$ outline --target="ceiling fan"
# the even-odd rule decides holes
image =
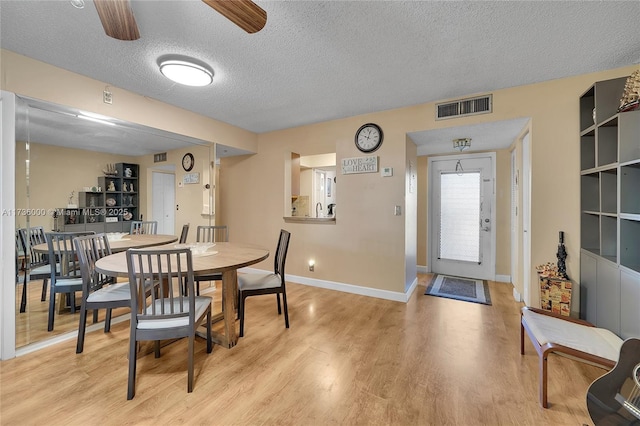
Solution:
[[[106,34],[111,37],[121,40],[137,40],[140,36],[137,25],[131,7],[130,0],[93,0]],[[259,31],[265,26],[267,18],[267,12],[250,0],[201,0],[205,3],[230,20],[248,33],[254,33]]]

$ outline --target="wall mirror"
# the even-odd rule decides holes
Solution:
[[[102,116],[97,116],[88,112],[31,98],[16,96],[16,208],[27,210],[32,214],[16,214],[16,229],[41,226],[47,231],[54,230],[59,226],[51,210],[78,203],[78,193],[85,187],[97,186],[99,177],[108,164],[123,163],[145,164],[140,169],[140,173],[153,169],[181,179],[183,174],[180,161],[185,151],[197,153],[196,158],[204,164],[214,166],[217,157],[246,154],[241,150],[182,135]],[[27,280],[26,307],[25,312],[20,312],[24,274],[24,257],[19,257],[16,290],[16,348],[44,341],[77,329],[80,315],[62,311],[56,315],[53,331],[47,332],[47,321],[50,292],[42,299],[43,280]],[[154,164],[153,159],[154,154],[168,152],[169,161]],[[204,203],[197,187],[198,196],[192,201],[199,205]],[[213,186],[214,172],[208,176],[201,176]],[[142,194],[143,188],[130,188],[135,193]],[[128,309],[113,315],[128,314]],[[212,220],[199,217],[201,210],[195,213],[201,220]],[[183,223],[176,223],[176,227],[181,227]]]

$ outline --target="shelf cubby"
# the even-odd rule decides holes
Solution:
[[[592,128],[592,130],[581,136],[581,170],[586,170],[591,169],[596,167],[595,148],[595,132]]]
[[[596,214],[586,213],[581,213],[581,234],[582,248],[596,254],[600,255],[600,215]]]
[[[618,245],[617,234],[617,217],[603,216],[600,217],[601,241],[600,255],[617,264],[617,249]]]
[[[620,169],[620,213],[636,214],[640,214],[640,162],[623,166]]]
[[[595,106],[595,86],[593,86],[580,97],[580,130],[583,131],[594,125],[593,113]]]
[[[620,264],[640,273],[640,252],[639,248],[640,234],[640,221],[621,219],[620,224]]]
[[[640,159],[640,110],[630,111],[619,114],[619,162],[624,163]]]
[[[618,159],[618,117],[616,116],[597,128],[596,132],[597,132],[596,140],[597,144],[597,166],[599,167],[617,163]]]
[[[583,211],[600,212],[600,177],[599,173],[589,173],[581,176],[581,210]]]
[[[600,210],[604,213],[617,214],[617,197],[618,177],[617,168],[604,171],[600,173],[600,189],[601,203]]]

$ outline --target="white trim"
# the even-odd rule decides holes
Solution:
[[[15,294],[15,217],[12,213],[7,215],[1,214],[0,219],[0,257],[1,261],[0,270],[0,293],[1,297],[0,322],[0,359],[5,360],[15,357],[15,335],[16,331],[15,318],[16,313]],[[15,206],[15,132],[16,98],[15,94],[7,91],[0,91],[0,114],[2,125],[2,129],[0,133],[0,211],[14,212]]]
[[[513,287],[513,297],[516,302],[523,302],[521,294],[519,293],[515,287]]]
[[[417,265],[417,273],[430,273],[428,266]]]
[[[404,293],[359,286],[350,284],[328,281],[305,277],[286,274],[285,280],[293,283],[333,290],[383,299],[392,301],[407,302],[417,287],[418,281],[416,277],[408,290]],[[241,268],[237,272],[248,273],[268,273],[270,271],[252,268]]]
[[[78,330],[74,330],[53,337],[45,340],[39,341],[33,343],[16,349],[15,356],[18,357],[32,353],[44,348],[52,346],[56,344],[70,340],[77,339]],[[131,317],[129,313],[125,313],[125,314],[112,318],[111,323],[112,326],[119,323],[129,320]],[[86,329],[85,334],[98,330],[104,329],[104,322],[103,321],[87,326]]]
[[[495,280],[494,281],[498,282],[511,283],[511,276],[509,275],[500,275],[496,274],[495,276]]]

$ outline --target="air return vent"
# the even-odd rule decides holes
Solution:
[[[486,113],[492,113],[492,95],[487,95],[481,97],[471,98],[454,101],[441,104],[437,104],[436,116],[436,120],[452,118],[462,116]]]

